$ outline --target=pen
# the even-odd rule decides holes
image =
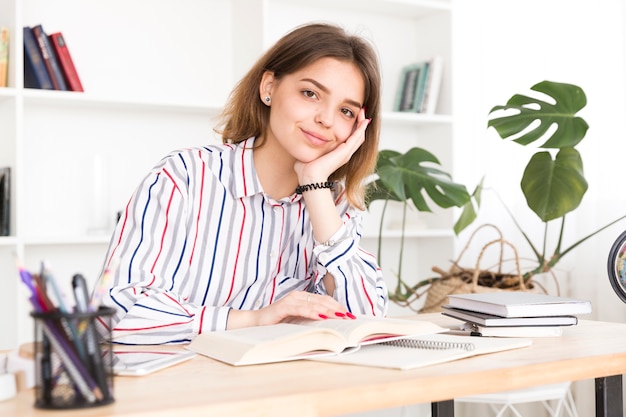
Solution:
[[[105,398],[109,398],[109,391],[102,359],[102,354],[93,323],[92,318],[85,318],[87,325],[86,330],[86,342],[87,354],[89,358],[89,366]],[[80,274],[75,274],[72,279],[72,285],[76,301],[76,306],[78,311],[84,313],[89,312],[90,308],[88,298],[87,284],[85,278]]]
[[[59,287],[53,275],[49,271],[45,263],[42,263],[42,276],[44,284],[52,288],[54,294],[58,302],[58,308],[60,312],[64,314],[69,313],[65,303],[65,299],[59,288]],[[63,324],[69,328],[69,333],[71,333],[72,339],[81,358],[86,362],[86,356],[83,344],[80,339],[79,333],[73,321],[71,320],[63,320]]]

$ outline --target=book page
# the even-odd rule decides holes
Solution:
[[[444,332],[446,329],[428,321],[406,319],[380,318],[360,316],[353,320],[341,319],[313,320],[299,319],[292,321],[292,323],[320,329],[331,329],[342,335],[346,339],[345,347],[352,347],[369,342],[375,343],[387,338],[402,336],[428,334]]]
[[[225,331],[219,331],[200,334],[186,347],[200,354],[234,365],[241,365],[292,360],[314,351],[339,352],[343,351],[345,347],[345,342],[339,333],[331,329],[321,329],[287,323],[282,323],[274,325],[244,328]]]

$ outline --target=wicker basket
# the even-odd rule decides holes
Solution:
[[[433,271],[440,274],[440,278],[434,278],[427,292],[427,296],[423,306],[419,311],[423,313],[438,312],[442,311],[441,306],[448,303],[448,294],[477,293],[500,291],[529,291],[535,288],[531,277],[525,281],[521,271],[518,253],[514,245],[504,239],[501,232],[495,225],[485,224],[475,230],[457,259],[448,272],[444,271],[437,267],[433,267]],[[471,269],[459,267],[460,260],[469,247],[477,232],[485,227],[493,227],[500,236],[484,245],[477,259],[475,268]],[[480,269],[480,264],[486,250],[491,246],[499,243],[500,251],[499,261],[494,269]],[[516,273],[506,273],[502,272],[505,245],[513,251]]]

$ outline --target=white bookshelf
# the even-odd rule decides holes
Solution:
[[[292,27],[310,21],[332,21],[371,39],[377,46],[383,70],[383,119],[381,148],[401,150],[420,145],[439,157],[447,170],[451,170],[453,129],[451,82],[452,56],[451,34],[452,4],[445,0],[324,0],[315,2],[302,0],[186,0],[182,2],[154,2],[150,0],[93,2],[74,0],[0,0],[0,26],[8,26],[11,32],[9,88],[0,88],[0,166],[12,167],[12,236],[0,238],[0,275],[5,282],[0,297],[0,315],[16,319],[5,321],[0,349],[13,347],[33,338],[25,291],[19,282],[14,261],[16,254],[28,269],[36,270],[43,258],[50,262],[59,281],[69,281],[73,273],[82,272],[92,283],[98,276],[117,212],[122,209],[137,183],[160,158],[173,149],[218,141],[213,129],[216,115],[235,82],[264,50]],[[63,32],[86,92],[82,93],[23,89],[22,27],[42,24],[47,33]],[[401,68],[414,61],[430,58],[434,53],[443,56],[446,68],[436,115],[393,113],[392,108]],[[452,257],[454,246],[450,215],[420,217],[420,226],[407,234],[415,249],[405,270],[421,275]],[[375,252],[377,221],[374,212],[363,245]],[[392,228],[382,235],[391,248],[396,244],[400,233]],[[383,264],[395,265],[395,260],[382,259]]]

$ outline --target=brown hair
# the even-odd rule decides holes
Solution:
[[[365,189],[364,180],[374,171],[378,152],[378,142],[380,127],[380,91],[381,81],[377,55],[372,45],[362,38],[354,35],[350,35],[343,29],[335,25],[322,23],[313,23],[297,27],[279,40],[263,55],[234,88],[222,114],[222,130],[216,129],[222,136],[224,142],[238,143],[253,136],[259,137],[263,134],[269,120],[270,108],[262,103],[257,92],[263,75],[267,71],[273,72],[276,79],[295,72],[325,57],[329,57],[354,64],[362,73],[365,87],[364,102],[367,117],[372,119],[366,130],[365,141],[346,164],[334,172],[328,180],[335,181],[344,181],[347,200],[354,206],[364,210]],[[256,142],[259,147],[263,144]]]

